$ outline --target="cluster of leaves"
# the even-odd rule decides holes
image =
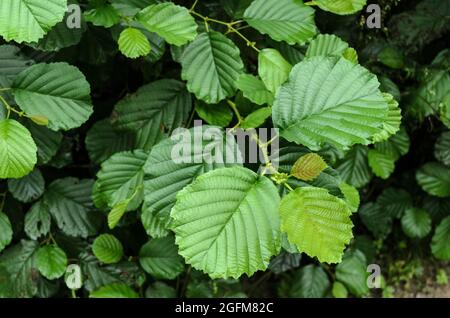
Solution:
[[[450,260],[450,103],[449,50],[444,50],[423,63],[422,47],[434,40],[438,48],[449,24],[428,25],[438,15],[448,19],[450,7],[439,1],[425,0],[410,11],[391,16],[393,38],[374,31],[369,44],[359,23],[366,0],[312,0],[240,0],[190,1],[120,0],[2,0],[0,6],[0,148],[0,210],[0,297],[88,296],[93,297],[195,297],[252,296],[261,282],[273,279],[277,295],[290,297],[367,296],[367,265],[375,260],[374,239],[383,242],[395,228],[396,219],[410,240],[422,239],[437,259]],[[225,160],[239,146],[224,128],[245,129],[256,142],[265,160],[261,166]],[[281,148],[271,147],[273,140],[262,141],[257,134],[257,127],[278,128]],[[404,20],[412,22],[418,40],[412,48]],[[181,148],[188,150],[182,163],[174,161],[173,152]],[[207,123],[199,129],[192,124],[197,117]],[[432,131],[423,132],[424,125],[433,122]],[[204,155],[214,148],[214,161]],[[328,27],[328,21],[335,21],[338,26]],[[429,138],[436,139],[433,150]]]

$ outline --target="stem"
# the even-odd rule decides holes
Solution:
[[[195,0],[195,1],[190,9],[191,12],[193,12],[195,8],[198,3],[199,0]]]
[[[0,88],[0,92],[11,90],[11,88]]]
[[[6,196],[7,192],[3,192],[5,193],[0,193],[0,199],[1,197],[0,206],[0,212],[2,211],[6,200]]]
[[[230,100],[227,100],[228,105],[231,107],[236,116],[238,120],[238,124],[233,128],[235,128],[240,126],[244,120],[239,111],[237,108],[236,104]]]
[[[71,293],[72,298],[77,298],[76,291],[77,290],[73,289],[72,288]]]
[[[23,111],[19,111],[14,108],[11,106],[9,104],[1,94],[0,96],[0,100],[4,105],[7,110],[7,118],[11,117],[10,116],[11,111],[15,113],[21,117],[25,116],[25,113]]]

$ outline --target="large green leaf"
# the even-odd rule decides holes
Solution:
[[[241,74],[236,84],[239,89],[243,92],[244,97],[248,98],[251,101],[259,105],[267,104],[272,105],[274,96],[266,87],[263,81],[257,77],[253,75],[247,74]]]
[[[352,231],[353,224],[350,218],[351,212],[346,203],[342,200],[334,196],[330,195],[326,189],[310,187],[303,188],[298,188],[286,195],[281,202],[280,208],[281,224],[281,230],[287,234],[290,242],[295,244],[301,252],[304,252],[312,257],[317,257],[320,262],[333,263],[340,263],[345,246],[353,236]]]
[[[341,263],[337,265],[336,270],[336,280],[344,283],[347,288],[353,295],[361,297],[369,293],[369,289],[367,283],[367,279],[368,275],[366,258],[362,252],[358,250],[348,250],[345,254]]]
[[[148,150],[163,138],[165,132],[170,132],[174,129],[183,125],[188,119],[190,111],[192,107],[192,100],[190,95],[186,90],[185,83],[170,79],[164,79],[146,85],[142,87],[135,93],[126,97],[116,104],[113,120],[113,125],[121,130],[131,130],[136,132],[136,148]]]
[[[84,12],[84,16],[87,21],[97,26],[101,26],[107,28],[109,28],[116,24],[120,22],[121,18],[119,13],[112,5],[105,1],[91,1],[90,3],[91,5],[89,10]]]
[[[0,297],[15,297],[19,298],[32,297],[37,293],[37,285],[39,278],[39,274],[35,264],[35,253],[39,245],[34,241],[27,241],[23,240],[18,244],[4,251],[0,256]]]
[[[392,228],[392,220],[393,218],[389,212],[377,203],[370,202],[364,205],[359,209],[358,213],[363,223],[376,237],[380,238],[384,238],[391,232]]]
[[[331,34],[320,34],[313,40],[312,40],[308,47],[305,57],[322,56],[330,56],[341,57],[344,53],[348,47],[348,43],[347,43],[336,36]]]
[[[379,204],[383,210],[387,212],[391,217],[401,218],[406,210],[412,207],[413,203],[413,200],[410,194],[406,191],[402,189],[390,188],[386,188],[380,195],[377,199],[377,204]]]
[[[367,160],[368,151],[367,147],[361,146],[359,145],[352,148],[347,154],[342,162],[338,165],[337,170],[345,182],[358,188],[363,187],[369,183],[372,177],[372,172],[368,164],[368,158]]]
[[[26,121],[25,125],[31,133],[32,137],[35,142],[37,146],[37,155],[39,164],[45,164],[49,162],[57,153],[57,152],[60,147],[63,140],[63,136],[61,132],[56,132],[51,130],[46,127],[37,125],[31,121]]]
[[[281,85],[286,82],[289,77],[290,72],[292,67],[283,57],[277,50],[273,49],[264,49],[259,52],[258,59],[258,73],[265,85],[269,91],[275,94]]]
[[[144,183],[146,209],[158,218],[166,226],[169,222],[169,213],[176,201],[176,196],[178,192],[191,183],[199,176],[209,171],[219,168],[235,165],[241,161],[236,142],[221,130],[217,127],[209,126],[204,126],[201,128],[193,128],[189,130],[182,130],[178,133],[174,133],[171,138],[163,141],[152,149],[145,166],[146,181]],[[212,156],[211,150],[214,150],[214,155]]]
[[[291,286],[289,287],[288,296],[298,298],[318,298],[325,297],[330,287],[330,282],[328,277],[324,269],[315,265],[311,264],[301,268],[301,269],[297,271],[292,279]]]
[[[365,5],[367,0],[313,0],[310,4],[318,5],[322,10],[329,11],[336,14],[342,15],[346,15],[355,13],[362,10]]]
[[[267,34],[273,39],[279,41],[284,41],[290,44],[303,44],[308,41],[316,34],[317,30],[314,20],[314,10],[303,4],[303,1],[293,0],[256,0],[248,7],[244,14],[245,21],[251,26],[263,34]]]
[[[30,132],[25,127],[15,120],[7,119],[5,120],[0,120],[0,179],[13,178],[22,178],[33,170],[34,166],[37,162],[37,147],[31,136]]]
[[[399,131],[401,123],[402,118],[401,114],[401,110],[398,103],[391,94],[383,93],[383,97],[384,96],[389,108],[387,120],[383,124],[383,130],[379,133],[375,134],[373,137],[373,142],[379,142],[384,141],[390,137],[390,136],[394,135]],[[404,134],[408,137],[407,133],[405,131]],[[401,132],[401,133],[403,137],[403,132]]]
[[[96,290],[91,292],[89,296],[91,298],[100,298],[104,299],[109,298],[117,299],[122,298],[139,298],[139,294],[126,284],[120,283],[116,283],[114,284],[106,285]]]
[[[449,131],[442,133],[439,137],[435,145],[434,152],[434,154],[437,160],[448,166],[450,166],[450,131]]]
[[[265,270],[269,264],[270,258],[278,253],[280,249],[280,239],[278,207],[279,203],[279,196],[275,187],[270,180],[247,169],[239,167],[217,169],[209,172],[197,178],[193,183],[182,190],[177,196],[177,202],[171,213],[173,220],[172,228],[176,236],[176,243],[179,247],[179,253],[185,258],[186,262],[194,267],[207,273],[213,278],[239,277],[244,273],[250,276],[258,270]]]
[[[151,50],[151,46],[149,41],[145,35],[140,30],[133,28],[129,27],[122,31],[119,38],[118,42],[120,51],[127,57],[134,59],[139,57],[148,55]]]
[[[153,239],[144,245],[142,247],[139,254],[139,261],[144,270],[152,276],[158,279],[175,279],[184,269],[184,265],[183,258],[178,254],[178,250],[173,237],[169,236],[168,237],[157,239]]]
[[[79,180],[75,178],[67,177],[69,178],[59,179],[53,182],[49,185],[48,189],[44,195],[44,201],[56,223],[61,230],[68,235],[78,237],[86,237],[96,233],[95,213],[92,211],[93,205],[91,197],[93,184],[92,180]]]
[[[395,161],[399,159],[402,156],[408,153],[410,145],[410,139],[408,134],[403,126],[396,134],[381,142],[375,143],[375,150],[380,153],[390,157]]]
[[[406,211],[401,220],[402,228],[406,235],[413,238],[422,238],[426,236],[431,230],[431,218],[427,211],[423,209],[415,208],[411,208]]]
[[[96,238],[92,246],[92,250],[95,256],[102,262],[106,264],[111,264],[119,262],[123,256],[123,247],[120,241],[114,236],[110,234],[103,234]]]
[[[10,221],[7,215],[3,213],[0,210],[0,252],[8,245],[12,242],[13,233]]]
[[[383,179],[387,179],[393,172],[395,168],[395,160],[391,155],[382,153],[375,149],[369,149],[368,154],[368,163],[372,170],[375,175]]]
[[[450,215],[449,217],[444,218],[441,222],[436,228],[435,232],[432,239],[431,247],[433,255],[437,258],[443,260],[450,260]]]
[[[36,169],[26,176],[20,179],[12,179],[8,180],[8,189],[14,197],[18,200],[22,202],[30,202],[37,199],[44,193],[45,187],[45,182],[40,170]]]
[[[148,156],[146,152],[139,150],[131,152],[125,152],[117,153],[103,163],[100,170],[97,175],[97,179],[94,191],[94,196],[101,198],[99,202],[96,199],[96,204],[99,208],[103,208],[103,203],[101,207],[98,202],[105,203],[105,206],[112,208],[123,201],[132,198],[134,199],[130,203],[130,210],[137,208],[143,200],[143,187],[144,170],[143,168]]]
[[[68,260],[66,255],[64,251],[60,248],[56,246],[48,245],[40,248],[39,249],[36,254],[36,264],[39,271],[43,276],[50,280],[59,278],[63,276],[66,270]]]
[[[51,216],[48,210],[48,208],[43,201],[39,201],[33,205],[29,211],[25,216],[24,225],[24,229],[26,233],[31,239],[36,240],[42,236],[48,234],[50,230],[51,222]]]
[[[141,11],[137,16],[137,20],[150,31],[156,33],[163,38],[169,43],[177,46],[181,46],[194,39],[197,35],[197,25],[194,19],[186,8],[169,2],[149,6]]]
[[[434,162],[430,162],[421,167],[416,173],[416,180],[423,190],[432,195],[440,197],[446,197],[450,196],[450,168],[443,165],[439,163]]]
[[[62,20],[67,9],[67,0],[48,0],[43,2],[42,0],[2,0],[0,3],[0,35],[7,41],[14,40],[19,43],[24,42],[36,42],[41,38],[55,25]]]
[[[49,128],[53,130],[67,130],[78,127],[85,122],[89,118],[93,111],[90,95],[90,86],[85,77],[77,68],[66,63],[53,63],[51,64],[36,64],[25,70],[17,76],[12,85],[13,91],[17,104],[29,115],[36,115],[45,116],[49,121]]]
[[[198,99],[203,100],[208,103],[217,103],[222,100],[235,94],[237,88],[236,82],[243,71],[243,63],[240,57],[240,52],[237,46],[223,34],[213,31],[200,34],[185,50],[181,57],[182,71],[182,78],[187,81],[188,90],[196,95]]]
[[[208,123],[208,124],[221,127],[227,127],[231,122],[233,118],[233,112],[225,101],[215,105],[206,103],[200,100],[197,100],[195,107],[196,112],[200,118]],[[258,97],[260,92],[257,92]]]
[[[376,77],[364,68],[350,62],[343,58],[323,57],[312,57],[301,62],[294,67],[287,83],[282,86],[277,93],[273,107],[273,118],[275,126],[281,129],[280,135],[288,140],[304,145],[313,150],[318,150],[326,143],[344,149],[356,144],[370,144],[373,136],[381,131],[383,123],[387,119],[388,105],[379,89],[379,83]]]

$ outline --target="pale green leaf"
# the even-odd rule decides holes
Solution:
[[[0,253],[7,246],[11,243],[13,235],[13,232],[11,224],[9,219],[8,216],[0,211]]]
[[[244,14],[245,21],[251,26],[263,34],[267,34],[273,39],[277,41],[284,41],[292,45],[297,43],[303,44],[311,39],[317,32],[317,28],[314,21],[314,10],[308,6],[304,5],[302,1],[294,0],[256,0],[248,7]]]
[[[345,286],[345,285],[338,281],[336,281],[333,283],[332,290],[332,294],[334,298],[347,298],[348,296],[348,292],[346,287]]]
[[[281,129],[280,135],[288,140],[304,145],[313,150],[318,150],[326,143],[342,149],[346,149],[355,144],[370,144],[373,136],[380,132],[387,117],[388,105],[378,88],[379,84],[377,78],[366,69],[350,62],[343,58],[339,59],[331,57],[312,57],[301,62],[294,67],[287,82],[278,90],[273,107],[273,119],[275,126]]]
[[[334,196],[330,195],[326,189],[310,187],[303,188],[298,188],[286,195],[281,202],[280,208],[281,224],[281,230],[287,234],[290,242],[295,244],[301,252],[304,252],[311,257],[317,257],[320,262],[333,263],[340,263],[345,246],[350,242],[353,236],[352,231],[353,224],[350,218],[351,212],[346,203],[342,200]]]
[[[184,265],[183,258],[178,254],[178,250],[173,237],[170,236],[158,239],[152,239],[141,248],[139,255],[139,260],[141,265],[148,274],[157,279],[167,279],[169,280],[174,279],[184,271]]]
[[[313,40],[312,40],[307,49],[305,57],[322,56],[328,56],[341,57],[344,53],[348,47],[348,43],[347,43],[336,36],[331,34],[320,34]]]
[[[126,284],[120,283],[116,283],[114,284],[106,285],[96,290],[91,292],[89,296],[91,298],[99,298],[103,299],[110,298],[116,299],[123,298],[139,298],[139,294]]]
[[[36,254],[36,265],[40,273],[45,277],[50,280],[56,279],[62,277],[66,271],[68,259],[64,251],[60,248],[56,246],[50,245],[40,247]]]
[[[264,124],[271,115],[272,111],[271,107],[264,107],[259,109],[258,109],[247,116],[244,119],[240,126],[240,128],[244,129],[248,129],[257,128]]]
[[[331,12],[337,14],[342,15],[346,15],[355,13],[362,10],[365,5],[367,0],[314,0],[309,3],[320,6],[319,7],[323,10]]]
[[[193,183],[182,190],[177,196],[177,202],[171,213],[173,220],[172,228],[176,236],[176,243],[179,247],[179,253],[185,258],[186,262],[194,267],[207,273],[213,278],[239,277],[243,274],[250,276],[258,270],[265,270],[269,264],[271,257],[277,254],[280,249],[279,217],[278,213],[279,197],[277,190],[270,180],[247,169],[239,167],[233,167],[214,170],[200,176]]]
[[[245,97],[256,104],[261,105],[267,104],[272,106],[274,95],[269,91],[268,91],[263,81],[256,76],[249,74],[241,74],[236,84],[239,90],[243,92],[244,97]]]
[[[92,250],[94,254],[102,263],[109,264],[113,264],[118,262],[122,259],[123,255],[123,247],[120,241],[114,236],[110,234],[103,234],[96,238],[92,246]]]
[[[66,63],[54,63],[50,64],[38,64],[34,65],[20,73],[14,81],[12,86],[15,99],[20,108],[29,115],[37,115],[44,116],[49,119],[49,123],[48,127],[53,130],[67,130],[81,126],[89,118],[93,111],[90,95],[90,86],[85,77],[77,68]]]
[[[122,31],[118,40],[119,50],[127,57],[134,59],[139,57],[148,55],[151,50],[151,46],[149,41],[143,33],[137,29],[129,27]]]
[[[395,160],[391,155],[382,153],[375,149],[369,149],[368,154],[368,163],[372,170],[375,175],[383,179],[387,179],[393,172],[395,168]]]
[[[190,14],[188,10],[184,7],[169,2],[149,6],[141,11],[137,16],[137,20],[150,31],[156,33],[163,38],[169,43],[178,46],[184,45],[190,41],[194,40],[197,35],[197,25],[194,18]]]
[[[213,31],[200,34],[185,50],[181,57],[182,71],[182,78],[187,81],[187,86],[189,91],[195,94],[197,98],[205,101],[205,102],[214,104],[226,98],[234,95],[237,89],[236,82],[243,71],[243,63],[240,57],[240,52],[237,46],[223,34]]]
[[[17,121],[9,119],[0,120],[0,179],[15,178],[21,178],[25,176],[33,170],[34,166],[37,162],[37,148],[29,131]]]
[[[355,212],[358,210],[360,203],[360,198],[359,191],[354,187],[344,182],[340,184],[340,189],[343,195],[345,200],[350,208],[351,212]]]
[[[277,50],[273,49],[264,49],[259,52],[258,57],[258,73],[265,85],[269,91],[275,94],[281,85],[286,82],[289,77],[290,72],[292,67],[283,57]]]

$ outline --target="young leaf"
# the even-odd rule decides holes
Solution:
[[[291,170],[291,174],[298,179],[305,181],[311,181],[317,178],[328,166],[327,164],[320,155],[313,153],[309,153],[299,158],[295,163]]]
[[[48,0],[43,2],[42,0],[2,0],[0,3],[0,35],[7,41],[13,40],[19,43],[26,42],[36,42],[41,38],[55,25],[62,20],[67,9],[67,0]]]
[[[33,170],[34,166],[37,162],[37,147],[29,131],[25,127],[15,120],[7,119],[5,120],[0,120],[0,179],[15,178],[17,179],[25,176]]]
[[[243,71],[243,63],[240,56],[240,51],[232,41],[222,34],[214,31],[200,34],[185,50],[181,57],[182,71],[182,78],[187,81],[187,86],[189,91],[195,94],[197,98],[209,103],[215,104],[222,100],[235,94],[237,88],[236,82]]]
[[[294,67],[287,82],[278,90],[273,107],[273,118],[275,126],[281,129],[280,135],[290,141],[305,145],[312,150],[319,150],[325,142],[341,149],[345,149],[355,144],[370,144],[373,136],[381,131],[382,125],[387,117],[388,105],[378,88],[379,84],[375,76],[359,65],[355,65],[343,58],[339,59],[330,57],[312,57],[301,62]]]
[[[90,95],[90,86],[85,77],[77,68],[65,63],[53,63],[51,64],[38,64],[34,65],[20,73],[13,82],[12,86],[15,99],[20,108],[30,116],[35,115],[45,116],[49,121],[48,127],[53,130],[67,130],[81,126],[89,118],[93,111]]]
[[[36,254],[36,264],[39,271],[43,276],[50,280],[56,279],[62,277],[66,270],[68,260],[66,255],[64,251],[60,248],[52,245],[48,245],[40,248],[39,249]]]
[[[305,187],[296,189],[284,197],[279,208],[281,219],[281,230],[287,234],[290,242],[295,244],[301,252],[304,252],[311,257],[317,257],[320,262],[333,263],[340,263],[345,245],[348,244],[353,236],[352,231],[353,224],[350,218],[351,212],[346,203],[342,200],[329,194],[327,190],[319,188],[309,187]]]
[[[426,236],[431,230],[431,218],[427,211],[423,209],[415,208],[411,208],[406,211],[401,220],[402,228],[405,234],[410,237],[415,238],[422,238]]]
[[[383,179],[387,179],[393,172],[395,168],[395,160],[391,155],[382,153],[375,149],[369,149],[368,154],[368,163],[372,170],[375,175]]]
[[[94,254],[102,263],[109,264],[113,264],[118,262],[122,259],[123,255],[123,247],[121,243],[117,238],[110,234],[103,234],[96,238],[92,246],[92,250]]]
[[[169,279],[167,280],[175,279],[184,269],[184,265],[183,258],[178,254],[178,250],[173,237],[169,236],[161,239],[153,239],[144,245],[142,247],[139,254],[139,261],[144,270],[152,276],[158,279]]]
[[[258,73],[265,85],[269,91],[275,94],[281,85],[286,82],[289,76],[292,67],[282,56],[277,50],[273,49],[265,49],[259,52],[258,59]]]
[[[263,34],[267,34],[273,39],[277,41],[284,41],[292,45],[297,43],[303,44],[311,39],[317,32],[317,28],[314,21],[314,10],[308,6],[304,5],[302,1],[292,0],[256,0],[248,7],[244,14],[245,21],[251,26]]]
[[[143,33],[137,29],[129,27],[127,28],[121,33],[118,41],[119,49],[125,56],[134,59],[139,57],[148,55],[151,50],[151,46],[149,41]]]
[[[146,28],[150,31],[156,33],[163,38],[170,44],[181,46],[195,39],[197,35],[197,25],[194,19],[186,8],[169,2],[161,3],[162,4],[151,5],[140,12],[137,16],[137,20]]]
[[[184,257],[187,263],[198,269],[207,273],[213,278],[239,277],[243,274],[250,276],[258,270],[265,270],[270,263],[270,258],[278,253],[280,249],[279,217],[278,213],[279,197],[277,190],[270,180],[247,169],[239,167],[233,167],[214,170],[198,177],[193,183],[182,190],[177,196],[177,202],[171,212],[173,220],[172,228],[175,233],[180,255]],[[256,236],[260,240],[253,240]]]

